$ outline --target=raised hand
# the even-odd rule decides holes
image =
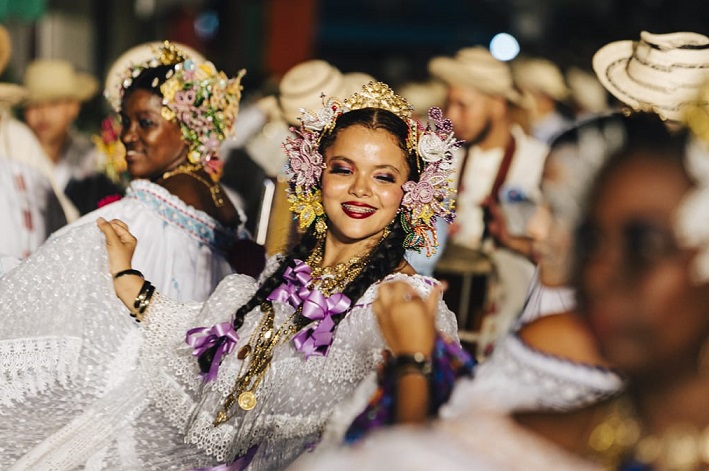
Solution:
[[[382,335],[390,351],[395,355],[401,355],[419,353],[430,355],[434,346],[436,334],[435,320],[442,289],[440,285],[435,285],[426,299],[420,297],[414,287],[407,283],[401,281],[385,283],[379,286],[377,299],[373,302],[373,310],[377,319]]]
[[[114,288],[117,296],[121,299],[128,309],[132,309],[133,304],[136,297],[140,291],[144,280],[139,276],[123,276],[116,278],[115,275],[120,272],[131,268],[131,260],[137,244],[137,239],[129,232],[128,227],[125,223],[119,220],[115,219],[109,222],[102,218],[98,218],[97,223],[100,230],[104,233],[106,240],[106,245],[108,256],[109,270],[114,279]]]
[[[137,240],[129,231],[128,227],[124,222],[117,219],[107,221],[103,218],[98,218],[97,223],[100,230],[104,233],[106,240],[106,246],[108,254],[109,269],[112,276],[123,270],[131,268],[131,260],[137,244]]]

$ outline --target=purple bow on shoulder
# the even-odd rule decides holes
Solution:
[[[296,259],[294,267],[288,267],[284,273],[283,277],[285,281],[278,286],[267,298],[267,300],[290,304],[293,308],[297,309],[302,303],[303,298],[307,296],[310,290],[306,289],[312,278],[310,266],[300,260]]]
[[[342,293],[335,293],[326,298],[320,291],[312,290],[303,301],[302,314],[303,316],[316,322],[297,333],[293,338],[293,342],[296,349],[304,354],[306,359],[313,355],[326,356],[334,338],[335,323],[331,316],[347,311],[352,301]]]
[[[221,362],[222,356],[231,353],[239,339],[238,335],[231,322],[225,322],[213,325],[211,328],[201,327],[191,329],[187,332],[185,342],[193,348],[192,354],[198,357],[213,347],[217,347],[212,360],[209,371],[203,378],[206,383],[218,377],[218,370]]]

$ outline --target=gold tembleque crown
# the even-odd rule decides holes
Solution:
[[[353,110],[371,107],[385,109],[397,115],[406,121],[411,118],[413,107],[404,97],[398,95],[385,83],[372,81],[362,87],[361,91],[355,93],[345,100],[345,104],[349,109]]]

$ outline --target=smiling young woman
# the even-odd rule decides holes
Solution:
[[[98,221],[109,251],[107,273],[101,280],[113,285],[110,295],[124,301],[122,306],[84,314],[92,324],[98,317],[104,322],[101,336],[81,336],[83,358],[103,348],[103,341],[122,343],[124,335],[141,336],[140,352],[128,357],[134,360],[124,375],[103,378],[102,363],[122,363],[98,354],[85,360],[95,366],[86,374],[77,374],[77,389],[51,388],[60,405],[93,398],[79,418],[66,407],[53,412],[54,404],[43,410],[55,421],[69,419],[71,425],[62,431],[63,443],[75,450],[72,459],[80,465],[92,457],[85,443],[101,453],[103,468],[215,467],[234,469],[281,469],[318,442],[328,416],[382,363],[383,342],[372,308],[381,281],[399,280],[418,297],[432,293],[438,327],[456,341],[456,319],[433,290],[436,280],[414,274],[403,259],[406,248],[435,250],[435,218],[453,219],[449,187],[453,147],[457,145],[450,125],[436,109],[431,114],[432,124],[425,128],[410,118],[411,107],[382,83],[370,83],[344,102],[331,98],[318,113],[304,113],[301,128],[284,144],[289,155],[290,201],[303,232],[300,242],[284,254],[273,257],[258,280],[241,275],[227,276],[205,304],[175,302],[132,269],[134,251],[141,246],[122,221]],[[130,128],[126,134],[135,170],[150,172],[142,165],[154,136],[140,129],[140,115],[128,113]],[[61,454],[61,449],[45,444],[23,455],[27,447],[7,453],[31,465]],[[8,408],[20,416],[31,415],[32,399]],[[132,320],[128,313],[141,322],[140,329],[122,330]],[[100,423],[106,434],[89,433],[92,423]],[[176,151],[160,154],[167,161],[181,153]],[[76,423],[87,424],[80,430],[73,428]]]

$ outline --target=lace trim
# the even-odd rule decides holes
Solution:
[[[0,341],[0,404],[9,406],[14,402],[19,402],[29,395],[35,395],[46,390],[55,383],[65,386],[80,373],[79,357],[82,346],[82,339],[74,337],[37,337],[33,338],[12,339]]]
[[[307,361],[289,344],[282,345],[275,351],[271,366],[256,392],[258,403],[250,412],[240,412],[231,420],[217,427],[213,427],[214,414],[230,391],[239,372],[241,363],[233,352],[222,364],[218,377],[213,383],[203,384],[198,374],[197,363],[183,342],[186,329],[201,325],[210,325],[230,318],[236,309],[250,298],[257,285],[250,277],[233,275],[223,281],[201,310],[199,305],[182,305],[156,294],[145,319],[146,341],[141,361],[144,380],[153,404],[149,411],[184,432],[186,441],[220,462],[227,462],[244,453],[254,444],[260,445],[251,467],[256,469],[259,462],[267,469],[283,468],[306,448],[315,444],[328,417],[341,401],[350,395],[359,383],[372,372],[381,359],[380,352],[384,345],[369,306],[376,295],[377,284],[371,286],[340,325],[328,357],[311,357]],[[252,313],[246,316],[235,352],[248,341],[252,330],[257,327],[260,317]],[[434,282],[426,277],[397,274],[386,278],[407,280],[425,295]],[[439,316],[444,331],[455,337],[455,317],[443,304]],[[293,311],[289,304],[273,303],[277,323],[285,321]]]
[[[237,229],[227,228],[204,212],[188,205],[164,188],[146,180],[134,180],[127,190],[125,198],[135,200],[147,206],[167,222],[182,229],[205,244],[221,250],[225,250],[232,246],[236,240],[248,238],[248,234],[244,228],[243,224]]]
[[[624,385],[622,379],[612,370],[573,362],[538,352],[530,348],[515,336],[507,336],[498,344],[493,355],[477,369],[475,379],[459,381],[451,401],[440,413],[445,417],[456,417],[470,409],[477,401],[489,407],[510,412],[530,410],[537,411],[566,411],[592,404],[615,395],[621,391]]]

